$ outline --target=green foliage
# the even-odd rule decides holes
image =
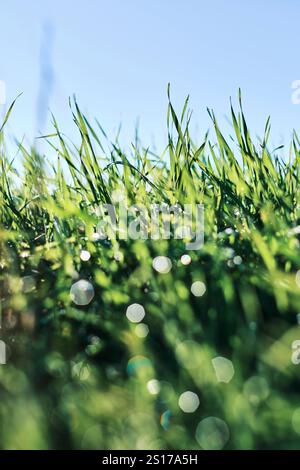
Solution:
[[[49,143],[50,162],[34,149],[28,150],[20,142],[21,166],[10,160],[5,146],[4,131],[11,107],[0,131],[1,172],[0,177],[0,287],[2,318],[2,337],[9,350],[8,364],[0,366],[0,442],[2,448],[88,448],[115,449],[142,448],[201,449],[198,423],[210,416],[221,418],[231,433],[225,448],[299,448],[299,366],[292,362],[292,343],[300,337],[297,315],[300,310],[299,286],[295,276],[299,269],[300,197],[299,193],[300,145],[298,137],[294,135],[287,163],[280,158],[281,149],[269,150],[270,123],[268,119],[262,141],[254,142],[249,133],[240,98],[238,114],[231,106],[233,136],[224,137],[213,111],[209,110],[217,142],[205,135],[202,145],[196,146],[189,133],[190,114],[187,99],[180,117],[176,115],[168,93],[168,145],[162,156],[156,155],[136,141],[130,155],[125,155],[118,142],[111,142],[97,121],[91,124],[74,101],[70,105],[75,125],[79,132],[79,145],[67,141],[53,116],[54,133],[42,138]],[[202,250],[190,252],[192,263],[185,265],[179,260],[185,252],[184,240],[96,240],[93,234],[98,221],[97,206],[112,202],[120,189],[131,204],[170,203],[202,203],[205,207],[205,242]],[[79,307],[72,300],[69,289],[80,279],[88,280],[94,287],[95,296],[88,305]],[[230,359],[236,373],[228,383],[219,382],[211,360],[220,356]],[[194,413],[184,413],[178,404],[179,396],[187,390],[198,394],[201,403]],[[146,312],[142,327],[130,322],[126,316],[126,308],[133,303],[142,304]],[[172,270],[165,275],[153,270],[152,259],[160,254],[172,260]],[[200,297],[193,296],[190,289],[194,281],[205,282],[206,292]],[[83,249],[90,253],[90,259],[84,262],[79,255]]]

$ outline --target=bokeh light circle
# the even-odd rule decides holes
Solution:
[[[226,423],[222,419],[215,417],[211,416],[204,419],[199,423],[197,427],[195,436],[198,443],[204,450],[221,450],[225,446],[229,439],[230,435],[228,427]]]
[[[70,296],[72,301],[76,304],[80,306],[88,305],[92,300],[94,296],[94,290],[93,286],[89,281],[85,280],[82,279],[73,284],[70,290]]]

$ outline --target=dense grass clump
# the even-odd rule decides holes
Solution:
[[[118,141],[110,142],[98,122],[91,125],[74,100],[70,108],[81,139],[78,146],[66,139],[53,117],[54,132],[42,138],[48,142],[51,159],[20,143],[17,163],[6,151],[3,125],[0,132],[0,190],[1,223],[0,286],[2,321],[1,338],[7,346],[7,365],[0,365],[0,448],[175,449],[223,448],[243,449],[268,448],[299,448],[300,420],[299,388],[300,380],[296,340],[300,340],[299,312],[300,306],[300,259],[299,255],[300,209],[299,179],[300,171],[300,142],[295,134],[284,160],[279,157],[283,149],[271,151],[268,144],[270,125],[268,120],[262,140],[253,143],[244,117],[241,101],[238,114],[231,108],[233,136],[224,137],[213,112],[209,110],[216,137],[206,135],[200,147],[194,144],[189,133],[190,114],[187,101],[179,118],[169,101],[168,114],[168,143],[163,156],[156,155],[136,141],[129,155],[125,155]],[[146,240],[98,239],[95,233],[99,218],[98,205],[119,201],[120,195],[129,204],[203,204],[205,208],[205,242],[200,250],[186,252],[184,240]],[[76,281],[88,281],[91,294],[88,305],[76,300]],[[156,256],[166,256],[172,261],[171,271],[161,274],[151,265]],[[140,324],[131,322],[127,307],[135,303],[142,305],[146,313]],[[201,296],[194,296],[190,289],[194,282],[202,282]]]

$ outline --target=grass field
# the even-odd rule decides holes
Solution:
[[[8,112],[0,132],[1,281],[0,288],[2,321],[1,338],[7,349],[6,365],[0,365],[0,444],[2,449],[243,449],[300,448],[300,341],[300,266],[299,245],[300,223],[300,141],[295,133],[290,148],[272,149],[269,145],[270,123],[266,123],[264,135],[254,141],[249,134],[240,99],[238,110],[231,109],[232,135],[224,137],[213,112],[209,110],[214,130],[206,135],[201,145],[195,146],[189,132],[190,115],[188,100],[177,115],[169,100],[167,120],[169,138],[163,155],[157,156],[135,139],[127,156],[117,141],[111,142],[97,121],[89,123],[74,100],[70,104],[79,139],[75,145],[64,135],[55,119],[52,133],[42,139],[48,142],[50,158],[20,144],[16,159],[6,151],[5,126],[13,107]],[[184,239],[141,240],[101,239],[95,235],[98,221],[97,206],[117,200],[120,194],[131,204],[203,204],[205,209],[204,244],[200,250],[186,251]],[[152,263],[157,256],[167,257],[168,272],[159,272]],[[127,307],[137,303],[143,306],[136,309]]]

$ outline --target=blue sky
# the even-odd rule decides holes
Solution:
[[[166,135],[167,82],[171,82],[173,101],[178,108],[182,105],[186,95],[190,94],[194,115],[192,127],[196,136],[202,136],[210,124],[205,106],[213,107],[221,122],[227,123],[225,117],[229,110],[229,96],[236,97],[238,88],[242,88],[246,114],[253,133],[262,133],[266,116],[271,115],[273,141],[276,145],[289,138],[292,127],[300,130],[300,107],[291,103],[291,83],[300,78],[300,41],[299,36],[300,2],[296,0],[133,0],[63,0],[25,1],[12,0],[1,3],[0,46],[0,79],[6,82],[8,102],[23,91],[10,121],[9,132],[20,138],[25,134],[29,143],[40,132],[51,131],[48,108],[53,111],[64,131],[72,137],[73,129],[68,106],[68,97],[75,93],[82,108],[91,117],[96,116],[111,136],[122,122],[121,141],[129,143],[133,136],[136,122],[139,117],[141,134],[145,144],[155,143],[161,148]]]

